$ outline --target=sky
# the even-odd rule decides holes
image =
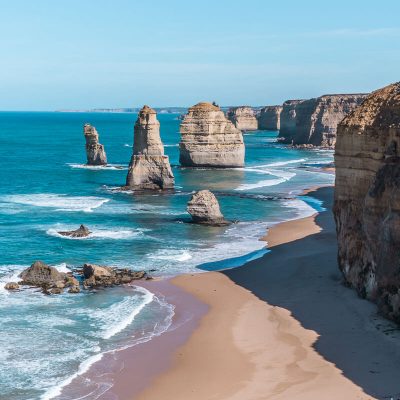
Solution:
[[[222,105],[266,105],[279,104],[288,99],[317,97],[322,94],[368,92],[400,80],[400,0],[337,0],[328,2],[311,0],[240,0],[184,0],[34,0],[0,0],[0,110],[45,110],[138,107],[147,104],[154,106],[189,106],[200,101],[214,101]]]

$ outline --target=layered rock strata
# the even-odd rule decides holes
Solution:
[[[140,111],[134,127],[134,141],[133,152],[126,181],[126,186],[130,188],[142,190],[152,190],[169,189],[174,187],[174,178],[169,161],[168,156],[164,155],[164,147],[161,141],[160,134],[160,125],[155,111],[146,105]]]
[[[188,203],[187,208],[188,213],[190,214],[194,223],[208,225],[216,226],[220,226],[230,224],[225,219],[220,210],[218,201],[215,196],[211,191],[207,190],[202,190],[195,193],[192,197]]]
[[[338,128],[335,153],[336,175],[334,211],[338,237],[338,261],[346,282],[357,290],[360,295],[377,302],[381,313],[400,323],[400,146],[400,83],[396,83],[373,93],[351,114],[345,118]]]
[[[266,106],[259,111],[258,118],[258,129],[263,130],[280,130],[280,118],[283,107],[281,106]]]
[[[253,131],[258,129],[258,123],[256,115],[254,111],[251,107],[245,106],[235,107],[230,108],[227,112],[227,118],[234,124],[236,128],[242,131]]]
[[[231,167],[240,167],[244,166],[244,158],[245,150],[242,132],[233,125],[225,116],[219,107],[212,104],[203,102],[189,108],[188,112],[185,116],[180,126],[181,140],[179,145],[180,149],[180,162],[182,166],[197,167],[214,167],[218,168]]]
[[[87,164],[89,165],[98,166],[107,165],[107,159],[105,151],[103,145],[99,143],[99,136],[96,128],[89,124],[84,124],[84,134],[86,141],[86,146]]]
[[[362,103],[366,96],[365,94],[339,94],[335,95],[325,95],[320,97],[294,103],[289,105],[291,109],[288,113],[284,113],[286,104],[282,113],[282,123],[279,137],[282,142],[297,145],[305,145],[318,146],[331,148],[335,147],[337,126],[343,119],[347,115]],[[284,118],[288,122],[284,124],[283,119]]]

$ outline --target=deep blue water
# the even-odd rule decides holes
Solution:
[[[7,113],[0,113],[0,253],[2,257],[0,270],[0,398],[14,399],[53,398],[58,392],[54,390],[70,376],[86,367],[88,358],[96,359],[103,352],[150,338],[169,326],[173,309],[147,291],[119,288],[93,294],[65,295],[48,297],[35,292],[7,293],[2,287],[23,269],[38,259],[62,269],[90,262],[136,269],[157,269],[154,274],[163,276],[195,271],[199,265],[208,270],[235,266],[263,253],[265,243],[258,240],[265,233],[267,226],[280,221],[309,215],[322,206],[319,202],[294,195],[309,186],[332,183],[334,177],[321,172],[315,167],[332,162],[332,152],[290,149],[275,142],[277,132],[265,131],[245,134],[246,152],[246,167],[241,169],[215,170],[180,168],[178,164],[179,121],[176,115],[160,114],[161,135],[172,164],[176,182],[176,193],[139,195],[121,192],[117,189],[124,184],[132,148],[135,114],[87,113]],[[228,227],[216,228],[187,224],[186,204],[192,192],[203,188],[212,190],[217,195],[225,218],[238,222]],[[85,159],[83,125],[86,121],[97,127],[111,167],[92,169],[84,167]],[[60,237],[56,231],[76,228],[83,223],[94,233],[91,238],[76,240]],[[49,339],[58,345],[49,346]],[[25,343],[28,334],[31,341]]]

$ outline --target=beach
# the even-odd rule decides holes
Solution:
[[[115,376],[113,391],[121,399],[290,399],[377,399],[394,397],[400,392],[397,373],[400,362],[399,334],[394,325],[378,316],[374,305],[358,297],[353,291],[342,284],[341,276],[336,264],[336,244],[334,222],[330,211],[333,191],[331,187],[318,189],[313,195],[323,201],[327,211],[313,216],[276,225],[269,230],[267,237],[271,251],[263,257],[231,270],[179,276],[171,280],[172,285],[199,301],[195,307],[188,302],[187,312],[192,316],[191,323],[184,328],[185,324],[174,330],[175,339],[171,346],[157,346],[158,337],[152,341],[162,365],[154,362],[145,373],[148,382],[138,390],[132,382],[133,374],[127,369]],[[177,310],[185,306],[177,304]]]

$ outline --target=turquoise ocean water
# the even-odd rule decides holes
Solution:
[[[75,295],[46,296],[32,290],[9,294],[3,289],[6,282],[13,281],[20,271],[39,259],[64,271],[87,262],[137,269],[153,270],[152,275],[167,276],[181,273],[232,267],[263,254],[265,243],[259,240],[271,224],[312,214],[322,206],[311,198],[295,196],[306,187],[333,183],[333,176],[319,171],[318,167],[331,163],[333,159],[332,151],[316,150],[295,150],[276,143],[277,132],[261,131],[245,134],[246,152],[246,166],[240,169],[214,170],[180,168],[178,164],[179,120],[177,115],[160,113],[161,135],[177,181],[175,193],[138,195],[117,190],[124,183],[132,150],[134,114],[90,113],[22,113],[2,112],[0,119],[0,399],[73,399],[60,392],[73,378],[83,372],[104,353],[138,344],[164,332],[170,325],[174,310],[164,300],[141,288],[124,287]],[[216,194],[226,218],[237,222],[229,227],[215,228],[187,224],[186,204],[194,190],[210,189]],[[89,168],[84,166],[85,156],[82,126],[87,122],[96,126],[111,165],[107,168]],[[59,236],[56,231],[76,228],[81,224],[87,225],[93,233],[90,238],[72,239]],[[105,382],[100,386],[87,382],[86,392],[92,400],[112,384]]]

